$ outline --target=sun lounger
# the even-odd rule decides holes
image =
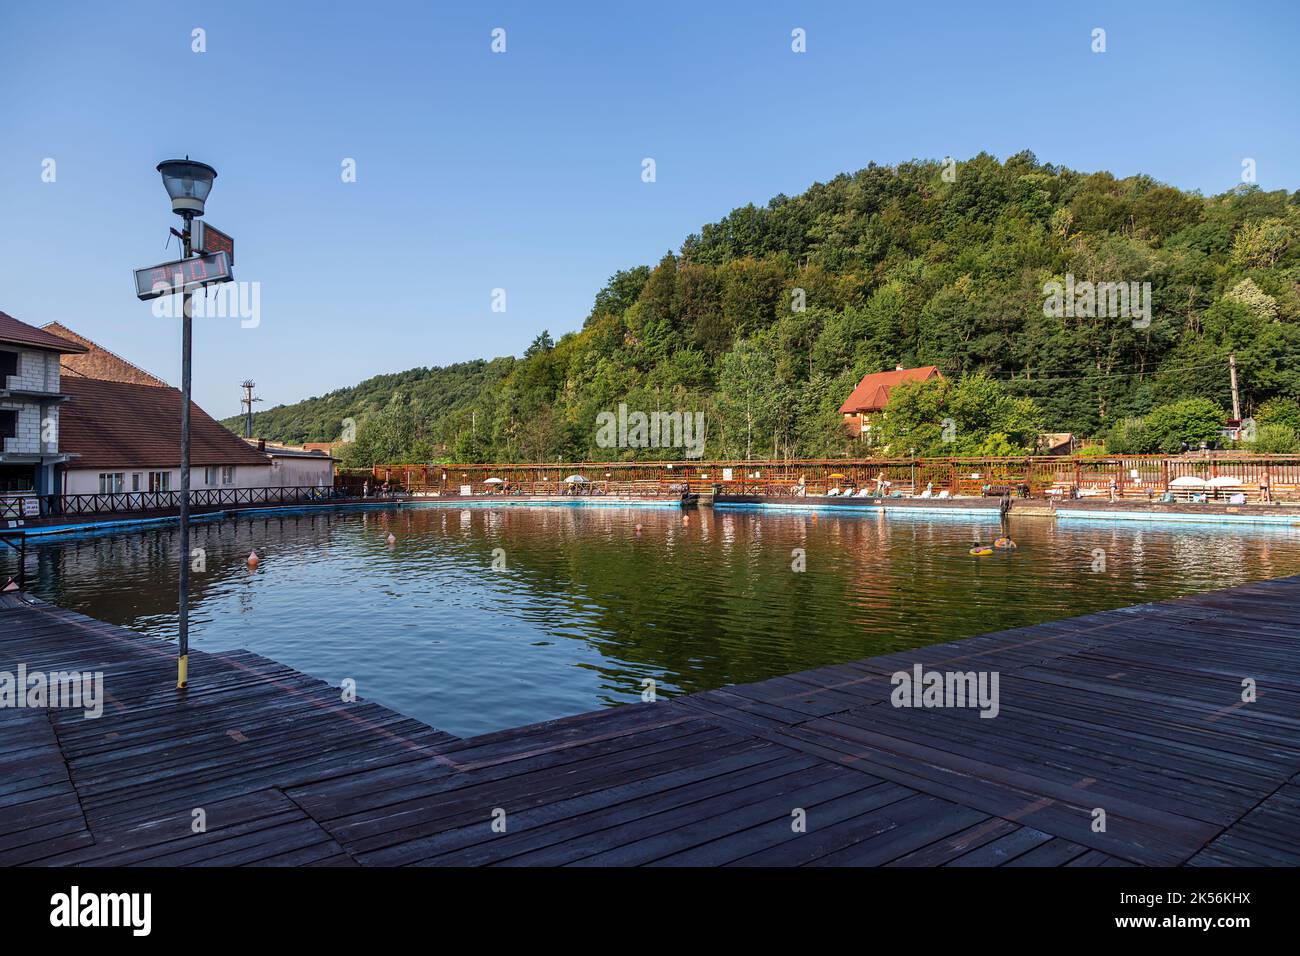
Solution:
[[[937,498],[940,499],[949,499],[951,496],[949,490],[943,489],[938,493]]]
[[[826,497],[835,497],[840,495],[841,493],[840,489],[838,487],[830,489],[826,492]]]

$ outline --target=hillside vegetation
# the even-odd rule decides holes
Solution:
[[[535,460],[681,457],[675,449],[599,447],[597,415],[618,410],[704,412],[707,458],[864,454],[864,447],[844,431],[837,408],[863,374],[901,366],[937,365],[951,384],[901,390],[904,408],[881,431],[896,452],[936,448],[954,453],[1028,451],[1039,428],[1109,438],[1119,450],[1167,450],[1170,421],[1220,419],[1230,411],[1228,355],[1236,354],[1243,416],[1272,408],[1271,445],[1294,444],[1293,399],[1300,389],[1300,195],[1243,186],[1209,199],[1139,176],[1122,179],[1043,164],[1027,151],[1001,162],[985,153],[952,168],[933,161],[869,167],[761,206],[746,206],[703,228],[657,262],[619,272],[599,291],[581,331],[554,341],[543,331],[521,359],[508,358],[380,376],[339,392],[257,414],[258,434],[287,441],[338,439],[345,417],[359,422],[350,461]],[[1150,283],[1150,311],[1140,318],[1083,308],[1045,315],[1048,283],[1069,283]]]

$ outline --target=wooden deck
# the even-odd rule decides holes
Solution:
[[[656,703],[610,709],[461,741],[371,702],[342,703],[337,689],[250,652],[190,655],[191,690],[176,694],[172,646],[52,606],[0,596],[0,669],[103,671],[109,698],[101,719],[62,709],[0,709],[0,863],[11,865],[465,865],[825,865],[958,866],[1297,865],[1300,850],[1300,577],[1019,629]],[[919,662],[928,670],[996,670],[1000,675],[1000,715],[982,720],[974,709],[901,709],[890,706],[890,674]],[[1242,679],[1257,681],[1258,701],[1241,703]],[[792,813],[806,812],[807,832],[794,832]],[[1106,811],[1105,831],[1093,829],[1096,808]],[[193,832],[197,809],[206,816],[206,831]],[[492,828],[496,810],[504,811],[505,833]]]

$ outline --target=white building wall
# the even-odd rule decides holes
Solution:
[[[58,405],[49,405],[49,416],[53,424],[48,433],[50,441],[42,443],[42,416],[40,402],[12,399],[0,399],[0,409],[17,410],[17,437],[4,439],[4,452],[24,454],[54,454],[58,452],[57,441]],[[0,346],[7,351],[18,351],[18,374],[7,376],[7,382],[0,385],[9,389],[48,392],[57,392],[59,388],[59,354],[34,350],[16,350],[11,346]]]
[[[60,365],[58,353],[35,350],[26,350],[18,349],[18,375],[9,376],[9,388],[37,391],[57,392],[59,388]],[[0,349],[15,351],[13,346],[0,345]]]
[[[334,462],[326,459],[275,458],[263,466],[249,465],[234,465],[233,481],[223,482],[219,465],[209,484],[206,466],[198,465],[191,467],[191,491],[272,487],[319,487],[328,488],[333,486]],[[65,494],[100,494],[100,473],[121,473],[123,477],[123,492],[149,491],[149,472],[166,471],[170,476],[169,491],[180,491],[180,468],[151,468],[142,466],[133,468],[66,468]],[[133,475],[139,475],[139,488],[134,488]]]
[[[123,492],[139,491],[146,493],[149,489],[149,473],[156,471],[166,472],[170,475],[169,491],[180,491],[180,469],[139,466],[131,468],[69,468],[65,470],[65,494],[99,494],[99,475],[106,473],[121,473],[123,477]],[[222,483],[219,467],[212,483],[208,483],[205,466],[197,465],[191,467],[191,491],[272,486],[272,467],[268,464],[263,466],[247,465],[237,465],[234,469],[233,482]],[[134,487],[133,478],[139,474],[139,488]]]
[[[15,400],[0,400],[0,409],[17,410],[17,418],[16,437],[4,438],[4,451],[11,453],[32,454],[39,454],[42,450],[40,439],[41,429],[41,421],[40,406],[33,402],[22,402]]]
[[[271,485],[281,487],[333,487],[334,464],[333,460],[290,457],[277,457],[272,459],[272,470]]]

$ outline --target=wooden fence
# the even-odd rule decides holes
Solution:
[[[1151,499],[1171,494],[1180,499],[1202,494],[1222,499],[1233,494],[1244,494],[1247,500],[1300,500],[1300,456],[1249,455],[1225,453],[1193,453],[1189,455],[1097,457],[1074,456],[1001,458],[832,459],[684,462],[590,462],[555,464],[399,464],[374,466],[372,480],[412,494],[460,495],[465,487],[470,493],[676,495],[684,491],[780,495],[821,495],[834,488],[911,494],[948,492],[951,496],[1019,494],[1035,497],[1096,496]],[[1206,486],[1191,487],[1179,478],[1199,478]],[[586,481],[565,481],[576,474]]]

